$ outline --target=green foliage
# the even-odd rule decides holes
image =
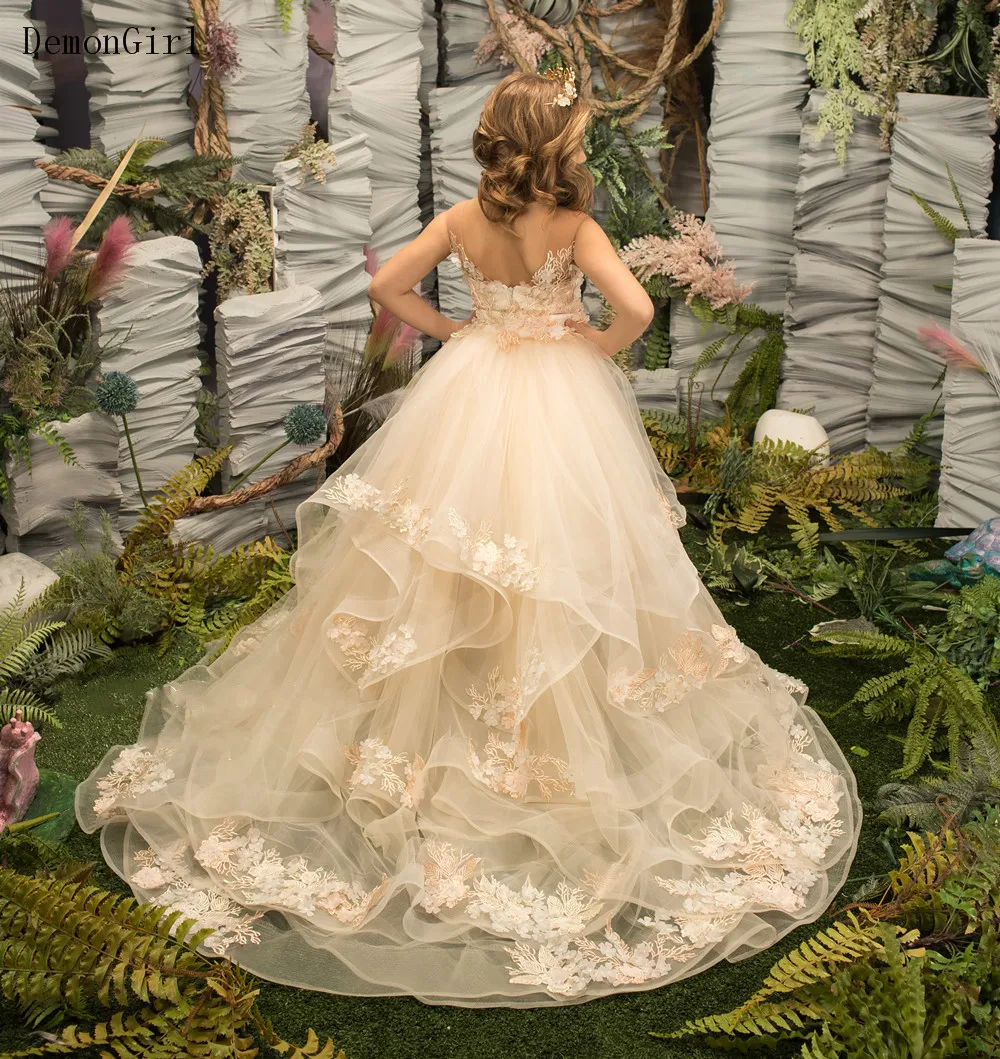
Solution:
[[[879,788],[876,801],[882,820],[897,827],[934,828],[940,821],[942,809],[960,824],[969,819],[973,811],[1000,804],[1000,746],[987,731],[973,731],[962,743],[956,763],[952,766],[934,762],[934,774],[917,777],[912,783],[888,783]]]
[[[688,1021],[676,1031],[653,1035],[675,1040],[699,1035],[718,1047],[739,1050],[772,1048],[784,1041],[799,1042],[802,1059],[924,1059],[995,1054],[1000,1041],[1000,972],[997,937],[1000,908],[1000,830],[995,809],[971,819],[959,830],[947,825],[939,833],[909,833],[896,869],[888,875],[880,900],[846,909],[834,924],[817,932],[773,966],[763,986],[747,1001],[727,1013]]]
[[[713,488],[718,479],[719,464],[730,437],[728,425],[717,421],[703,420],[689,407],[688,416],[656,409],[642,409],[641,416],[650,444],[662,467],[673,477],[683,476],[693,486],[699,488]]]
[[[174,474],[142,513],[133,530],[126,537],[124,550],[119,562],[119,575],[129,584],[139,588],[165,609],[167,626],[161,641],[161,652],[168,650],[178,632],[184,631],[203,644],[221,638],[226,645],[237,631],[255,618],[290,587],[287,553],[269,537],[221,555],[206,544],[173,540],[170,534],[176,519],[215,476],[229,452],[228,446],[206,457],[200,457]]]
[[[954,3],[942,4],[939,15],[940,29],[932,47],[922,62],[934,69],[941,91],[954,95],[989,95],[995,113],[998,101],[997,5],[991,0],[960,0]]]
[[[761,332],[753,349],[738,377],[734,381],[725,403],[729,417],[736,424],[751,425],[776,401],[780,368],[784,353],[783,319],[779,314],[771,313],[752,303],[732,303],[715,310],[704,297],[695,296],[689,306],[693,314],[707,326],[714,323],[725,328],[726,333],[707,345],[698,356],[690,377],[697,376],[724,353],[710,391],[713,398],[715,388],[729,364],[748,336]],[[668,296],[677,296],[681,291],[671,288],[656,292]]]
[[[752,543],[736,545],[732,543],[724,544],[717,541],[709,541],[707,546],[709,559],[708,565],[701,573],[705,585],[714,592],[724,591],[738,595],[743,603],[747,601],[768,583],[764,560],[756,554]]]
[[[864,60],[862,43],[857,22],[866,0],[795,0],[788,19],[804,43],[808,68],[813,82],[827,93],[819,115],[817,136],[821,138],[829,133],[833,134],[838,158],[842,165],[846,160],[846,150],[854,129],[855,114],[874,115],[879,113],[878,103],[868,96],[859,82]]]
[[[42,438],[50,445],[55,445],[64,462],[75,466],[78,462],[72,448],[55,426],[56,421],[67,421],[72,417],[63,413],[48,421],[34,416],[24,419],[10,413],[0,414],[0,500],[9,500],[11,495],[11,484],[6,472],[5,457],[10,457],[15,467],[21,462],[30,472],[33,465],[30,446],[30,437],[32,433]]]
[[[112,194],[88,232],[89,240],[99,240],[112,220],[123,215],[128,217],[136,234],[154,230],[166,234],[184,234],[188,229],[203,230],[203,226],[192,218],[194,207],[199,203],[225,194],[231,185],[221,175],[240,160],[233,157],[201,154],[156,165],[149,164],[156,154],[168,145],[163,140],[143,140],[137,147],[121,179],[121,184],[155,186],[156,190],[142,195]],[[53,163],[81,169],[105,179],[112,176],[124,152],[110,157],[95,149],[73,148],[53,157]]]
[[[297,0],[275,0],[281,21],[282,28],[285,33],[290,32],[295,5]],[[307,11],[308,9],[309,0],[298,0]]]
[[[833,133],[838,157],[843,164],[857,113],[879,117],[885,144],[897,119],[897,95],[902,91],[989,95],[995,113],[1000,104],[1000,50],[998,46],[996,4],[991,0],[952,0],[922,4],[907,0],[795,0],[789,18],[803,41],[809,70],[815,83],[827,93],[819,112],[818,137]]]
[[[71,520],[78,546],[60,553],[53,566],[61,578],[46,589],[31,607],[35,613],[63,613],[76,630],[88,630],[106,643],[127,642],[161,633],[160,651],[165,654],[180,632],[200,643],[220,642],[223,650],[238,631],[258,618],[290,588],[289,553],[268,537],[221,554],[202,543],[173,540],[172,531],[176,520],[215,477],[229,452],[229,446],[197,459],[177,471],[152,498],[127,536],[120,554],[114,543],[110,519],[102,514],[100,546],[93,548],[84,543],[82,514]]]
[[[823,644],[814,648],[817,653],[901,661],[902,667],[864,682],[847,705],[862,705],[866,717],[878,721],[899,721],[909,718],[903,749],[903,764],[893,774],[901,780],[911,776],[924,765],[936,749],[946,748],[953,768],[959,766],[962,741],[978,731],[989,733],[992,738],[1000,739],[995,719],[987,704],[982,690],[973,679],[922,639],[906,639],[877,631],[840,629],[828,632],[819,627],[812,635]]]
[[[284,160],[298,159],[304,172],[309,173],[316,181],[326,184],[327,167],[337,166],[337,159],[329,143],[319,136],[316,122],[306,122],[302,127],[300,139],[285,153]]]
[[[33,431],[55,446],[68,464],[76,461],[71,449],[53,422],[70,419],[94,409],[95,403],[91,384],[99,368],[101,352],[86,299],[87,269],[76,259],[51,278],[43,269],[31,283],[9,275],[0,279],[0,499],[8,498],[11,490],[4,464],[6,455],[22,461],[31,469],[30,435]]]
[[[107,656],[111,652],[87,630],[69,630],[64,621],[34,620],[25,609],[25,585],[23,577],[15,597],[0,613],[0,718],[7,719],[19,710],[25,720],[35,724],[43,722],[61,729],[61,723],[46,703],[51,694],[51,685],[61,677],[79,672],[93,659]]]
[[[842,517],[852,517],[869,526],[874,523],[862,505],[917,492],[925,486],[930,468],[930,462],[900,451],[888,452],[872,448],[824,460],[822,453],[810,452],[790,442],[775,442],[767,439],[753,446],[733,435],[724,471],[720,476],[709,510],[720,512],[713,526],[713,536],[720,540],[730,528],[751,534],[759,533],[779,507],[788,513],[792,538],[805,553],[817,550],[819,526],[810,516],[815,511],[832,530],[843,530]]]
[[[921,637],[946,660],[962,669],[984,689],[990,686],[1000,674],[1000,578],[989,574],[977,583],[961,587],[957,599],[949,605],[944,622],[920,628]]]
[[[825,549],[827,581],[838,590],[846,589],[852,596],[859,612],[866,619],[892,622],[892,617],[921,607],[939,598],[939,587],[929,582],[912,582],[902,576],[903,564],[911,559],[914,548],[910,542],[895,542],[890,546],[882,546],[876,543],[846,542],[843,546],[851,561],[839,561],[829,549]]]
[[[895,575],[906,557],[901,547],[881,547],[847,543],[842,546],[850,554],[842,559],[827,545],[811,553],[760,537],[747,537],[738,542],[723,542],[710,537],[706,543],[709,561],[702,574],[707,586],[715,591],[731,592],[746,598],[759,591],[776,591],[789,594],[807,604],[819,603],[846,591],[852,596],[861,615],[866,619],[900,614],[938,599],[937,587],[927,582],[911,582]]]
[[[203,271],[206,276],[213,273],[217,276],[219,302],[232,295],[261,293],[270,290],[274,247],[271,223],[258,190],[250,185],[232,185],[229,191],[216,203],[209,230],[210,257]]]
[[[754,422],[768,409],[775,406],[779,382],[779,372],[785,349],[783,330],[779,327],[768,329],[758,342],[733,385],[725,403],[734,422]]]
[[[646,337],[644,367],[649,370],[654,370],[668,366],[670,357],[671,349],[669,328],[670,324],[669,301],[658,308],[651,327]]]
[[[68,521],[77,546],[63,550],[54,558],[52,566],[59,579],[45,589],[32,606],[32,613],[57,613],[64,617],[70,627],[80,633],[88,633],[104,644],[128,643],[152,636],[166,625],[169,615],[163,604],[144,591],[140,584],[122,577],[118,568],[119,547],[116,542],[111,518],[104,510],[100,512],[99,540],[96,545],[87,543],[85,511],[78,504]]]
[[[932,221],[939,232],[950,242],[954,244],[960,234],[957,225],[933,207],[924,199],[911,189],[910,194],[913,198]],[[966,228],[968,237],[974,237],[969,216],[950,166],[946,165],[950,186]]]
[[[620,116],[615,115],[590,122],[585,139],[587,165],[594,177],[595,186],[606,193],[610,212],[604,226],[613,243],[620,248],[640,235],[669,234],[669,217],[660,202],[661,186],[651,172],[642,150],[654,147],[664,150],[672,146],[665,142],[666,132],[660,125],[637,133],[622,125]]]
[[[330,1040],[322,1047],[312,1031],[303,1049],[281,1039],[257,1007],[258,990],[253,980],[228,961],[208,961],[197,949],[212,934],[175,910],[136,902],[83,883],[30,877],[0,868],[0,993],[23,1008],[30,1022],[65,1010],[74,1021],[21,1055],[52,1055],[94,1049],[106,1057],[160,1059],[196,1056],[232,1059],[252,1059],[259,1054],[254,1033],[279,1054],[339,1059]]]

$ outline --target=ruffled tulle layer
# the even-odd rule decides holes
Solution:
[[[475,330],[448,344],[417,373],[378,432],[299,508],[293,590],[210,664],[200,663],[150,693],[138,743],[111,749],[77,793],[77,816],[86,831],[101,829],[104,855],[141,898],[180,908],[215,931],[205,946],[270,980],[342,994],[412,994],[429,1003],[528,1006],[577,1002],[613,992],[652,988],[757,951],[823,912],[851,866],[862,814],[852,774],[840,750],[804,700],[806,687],[774,671],[737,639],[699,579],[676,533],[684,513],[650,449],[628,381],[583,339],[524,343],[507,353]]]

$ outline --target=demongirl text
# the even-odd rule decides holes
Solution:
[[[50,35],[43,37],[34,26],[24,26],[24,54],[33,56],[62,54],[71,55],[87,54],[94,55],[142,54],[147,55],[179,55],[185,47],[190,54],[197,54],[194,35],[194,25],[187,27],[185,33],[157,33],[155,27],[144,29],[132,25],[117,33],[93,33],[82,37],[78,35]]]

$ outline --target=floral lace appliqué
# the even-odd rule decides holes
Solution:
[[[465,706],[475,720],[481,720],[488,726],[514,730],[524,718],[530,705],[526,700],[537,692],[547,668],[537,647],[533,647],[527,653],[524,663],[518,667],[512,678],[501,678],[499,666],[493,667],[488,676],[484,689],[474,684],[465,689],[472,701]]]
[[[119,800],[162,789],[174,776],[174,772],[165,764],[173,754],[172,748],[161,748],[151,751],[143,747],[125,747],[119,754],[106,775],[96,781],[97,789],[102,792],[92,808],[97,815],[108,815],[114,808]]]
[[[405,754],[394,754],[384,741],[375,737],[369,737],[356,744],[344,748],[345,758],[356,767],[347,784],[352,791],[359,786],[373,786],[377,784],[380,789],[392,795],[399,795],[401,807],[416,809],[423,794],[424,760],[420,755],[414,755],[414,761],[410,764]],[[399,765],[403,766],[402,774],[396,771]]]
[[[436,914],[445,906],[452,908],[467,897],[470,891],[467,881],[477,873],[482,860],[459,850],[450,843],[438,841],[429,841],[425,848],[427,859],[423,861],[424,881],[424,893],[419,902],[428,913]]]
[[[568,934],[581,934],[587,925],[602,909],[602,903],[581,889],[572,887],[565,881],[558,883],[555,894],[547,894],[532,885],[528,877],[518,893],[492,876],[479,876],[473,883],[471,896],[465,908],[472,918],[488,917],[492,930],[502,933],[512,933],[529,940],[552,940]]]
[[[574,787],[567,763],[548,752],[536,754],[527,747],[523,733],[520,741],[504,741],[497,732],[491,731],[481,760],[473,740],[469,740],[468,758],[473,775],[497,793],[516,799],[525,798],[532,783],[536,784],[541,797],[548,800],[557,792],[574,793]]]
[[[546,893],[527,880],[517,891],[492,875],[479,874],[469,886],[468,881],[475,873],[481,860],[445,843],[440,851],[430,851],[430,861],[424,861],[425,873],[432,881],[427,909],[434,912],[444,904],[453,907],[466,899],[465,909],[472,919],[488,920],[492,931],[520,938],[513,947],[504,947],[514,964],[507,967],[511,983],[541,986],[553,995],[573,996],[580,993],[592,982],[606,982],[612,985],[636,984],[666,976],[675,962],[691,959],[697,948],[683,941],[677,928],[665,920],[653,925],[652,936],[631,947],[606,921],[604,931],[593,937],[584,933],[589,922],[601,913],[604,904],[587,891],[563,881],[557,884],[555,893]]]
[[[225,894],[211,888],[197,888],[183,876],[183,843],[162,856],[150,848],[137,852],[134,859],[139,868],[128,878],[131,884],[143,890],[159,890],[153,901],[169,911],[179,911],[182,917],[194,920],[200,929],[210,929],[214,932],[202,943],[214,954],[224,956],[233,945],[260,944],[261,934],[251,925],[263,916],[263,912],[252,912],[245,909]]]
[[[732,664],[740,664],[749,658],[748,650],[731,627],[714,624],[711,629],[715,650],[711,651],[699,637],[691,632],[685,633],[678,643],[660,656],[656,666],[642,669],[632,674],[620,671],[611,685],[609,697],[618,707],[633,703],[644,711],[664,712],[668,706],[675,705],[691,691],[703,687],[707,680],[718,676]]]
[[[429,509],[418,504],[404,492],[405,479],[386,491],[365,480],[355,473],[340,477],[319,494],[332,503],[346,506],[352,510],[367,510],[379,515],[386,524],[403,534],[409,543],[416,544],[423,540],[430,528],[431,520]]]
[[[479,330],[494,335],[499,349],[509,352],[524,339],[557,340],[574,333],[567,325],[570,320],[586,322],[588,318],[580,297],[580,286],[584,275],[573,262],[574,245],[549,251],[543,264],[527,282],[511,285],[486,278],[478,267],[470,260],[457,236],[451,232],[450,243],[453,257],[465,275],[475,308],[474,320],[452,334],[453,339]]]
[[[668,520],[669,524],[676,528],[686,525],[687,521],[686,511],[683,507],[675,508],[671,503],[661,486],[658,486],[658,494],[659,502]]]
[[[352,670],[363,670],[361,682],[384,676],[402,667],[407,658],[418,649],[411,625],[404,623],[381,639],[367,635],[367,628],[356,616],[348,614],[335,614],[327,630],[327,636],[341,649],[345,666]]]
[[[310,868],[303,857],[282,858],[276,850],[266,845],[264,835],[254,826],[242,834],[235,821],[227,820],[214,828],[194,854],[198,862],[221,877],[229,887],[239,890],[246,903],[285,910],[310,918],[319,910],[331,915],[343,923],[358,926],[389,885],[389,877],[383,873],[380,883],[369,891],[354,882],[348,883],[327,871]]]
[[[460,556],[471,568],[506,587],[513,587],[521,591],[528,591],[536,585],[542,565],[532,566],[527,557],[525,544],[512,534],[504,534],[502,546],[493,539],[491,526],[488,521],[483,521],[475,535],[471,535],[469,524],[453,507],[448,512],[449,523],[460,544]]]
[[[602,872],[584,871],[585,889],[560,882],[554,894],[541,891],[528,880],[516,891],[494,875],[480,874],[471,881],[481,860],[451,846],[424,866],[433,881],[428,910],[456,906],[464,900],[471,919],[487,919],[493,931],[522,939],[504,950],[513,958],[508,970],[511,983],[540,986],[552,995],[578,996],[594,981],[616,986],[644,983],[667,977],[676,963],[688,961],[705,948],[723,941],[746,914],[769,909],[792,913],[804,906],[806,896],[817,880],[820,863],[835,836],[843,833],[837,815],[842,794],[838,775],[827,760],[807,753],[811,738],[801,725],[788,725],[788,759],[779,766],[760,769],[758,782],[778,807],[773,818],[752,805],[743,805],[744,826],[736,824],[732,810],[712,820],[699,838],[688,836],[692,849],[711,861],[729,861],[725,869],[716,873],[706,866],[693,878],[681,880],[653,876],[664,889],[683,898],[680,909],[640,917],[634,922],[650,932],[632,945],[613,929],[609,917],[601,934],[585,935],[586,927],[603,909],[601,898],[628,869],[627,858]]]
[[[655,879],[669,892],[685,896],[681,913],[675,917],[687,940],[707,945],[721,940],[742,912],[763,907],[792,913],[803,907],[807,894],[818,878],[817,869],[835,837],[843,834],[842,821],[837,815],[842,794],[839,776],[827,760],[805,753],[813,739],[801,725],[789,726],[789,762],[779,767],[761,768],[757,782],[771,792],[778,809],[773,818],[750,804],[742,805],[743,825],[735,824],[733,809],[712,820],[700,840],[693,840],[695,849],[709,860],[732,862],[733,868],[718,876],[705,869],[698,878],[683,880]]]

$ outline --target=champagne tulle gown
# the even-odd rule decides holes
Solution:
[[[565,322],[585,318],[572,246],[552,252],[530,282],[512,286],[484,278],[453,231],[451,244],[471,289],[477,316],[417,371],[382,425],[297,511],[296,587],[210,664],[199,663],[150,693],[138,743],[112,748],[77,793],[77,816],[85,831],[102,828],[103,855],[140,898],[179,909],[215,931],[204,947],[269,980],[341,994],[411,994],[428,1003],[524,1007],[575,1003],[612,993],[650,989],[754,953],[822,914],[843,882],[855,852],[861,815],[854,777],[838,746],[805,701],[806,685],[765,665],[728,625],[680,544],[683,509],[649,445],[631,387],[621,371]]]

